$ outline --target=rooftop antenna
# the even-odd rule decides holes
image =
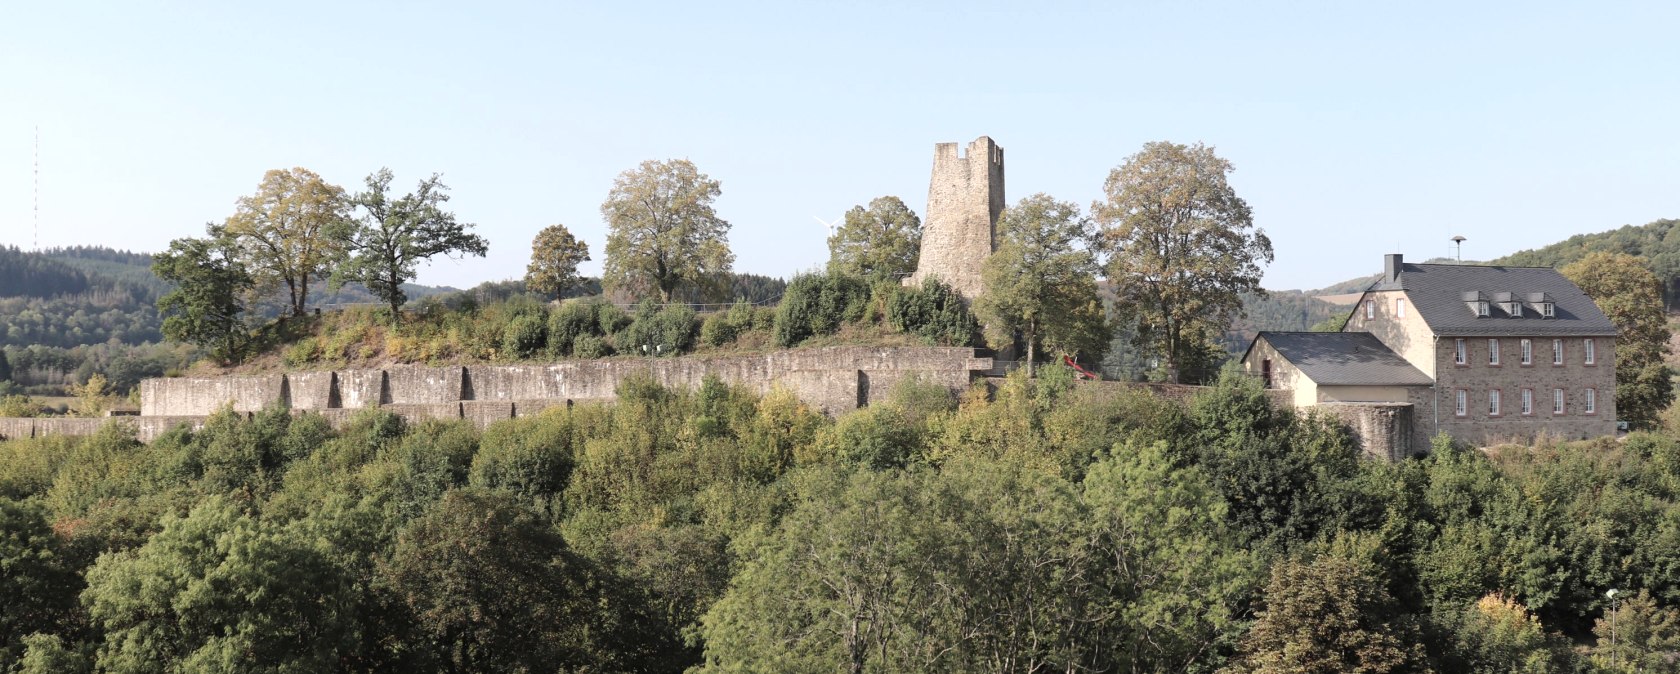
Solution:
[[[34,128],[33,180],[33,211],[32,215],[33,233],[33,251],[39,252],[39,150],[39,128],[37,124]]]
[[[1460,235],[1455,235],[1451,240],[1455,243],[1456,247],[1455,255],[1458,263],[1462,264],[1462,244],[1467,238]]]

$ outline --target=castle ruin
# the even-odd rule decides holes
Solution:
[[[983,292],[982,265],[995,248],[995,227],[1005,203],[1003,149],[987,136],[982,136],[969,144],[965,155],[960,155],[957,142],[936,144],[917,272],[904,281],[906,285],[919,286],[925,278],[935,277],[950,285],[965,298],[972,301]]]

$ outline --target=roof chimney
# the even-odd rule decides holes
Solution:
[[[1386,254],[1384,257],[1385,261],[1384,280],[1387,283],[1393,283],[1397,282],[1403,263],[1403,255],[1398,253],[1393,254]]]

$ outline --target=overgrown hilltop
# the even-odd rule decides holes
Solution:
[[[201,431],[177,430],[141,446],[115,422],[98,435],[0,441],[0,565],[0,669],[33,673],[241,667],[321,672],[512,671],[1076,671],[1303,672],[1664,671],[1680,646],[1680,546],[1670,544],[1680,512],[1680,443],[1671,432],[1480,453],[1439,442],[1431,456],[1394,463],[1365,461],[1339,426],[1271,404],[1255,382],[1234,375],[1187,402],[1075,384],[1071,370],[1049,365],[1033,380],[1021,373],[955,401],[945,391],[907,380],[883,402],[831,420],[782,391],[762,397],[712,381],[691,392],[628,380],[614,403],[560,407],[479,430],[462,421],[407,424],[391,413],[366,409],[338,432],[314,414],[215,415]]]
[[[698,353],[746,353],[793,347],[847,344],[972,346],[979,330],[970,312],[947,286],[931,280],[922,288],[906,288],[894,283],[868,284],[840,273],[796,276],[773,304],[757,304],[743,300],[698,311],[690,304],[659,304],[650,300],[634,305],[615,304],[600,296],[572,298],[553,304],[523,292],[484,298],[471,293],[425,298],[393,322],[387,313],[365,306],[286,322],[262,333],[263,344],[238,369],[351,367],[402,363],[447,364],[587,359],[617,356],[666,357]]]

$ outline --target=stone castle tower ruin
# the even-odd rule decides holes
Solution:
[[[968,300],[976,299],[983,290],[981,271],[984,261],[994,250],[996,222],[1005,204],[1003,149],[985,135],[968,144],[966,155],[959,155],[958,143],[936,143],[934,161],[917,271],[904,282],[915,287],[928,277],[940,278]]]

